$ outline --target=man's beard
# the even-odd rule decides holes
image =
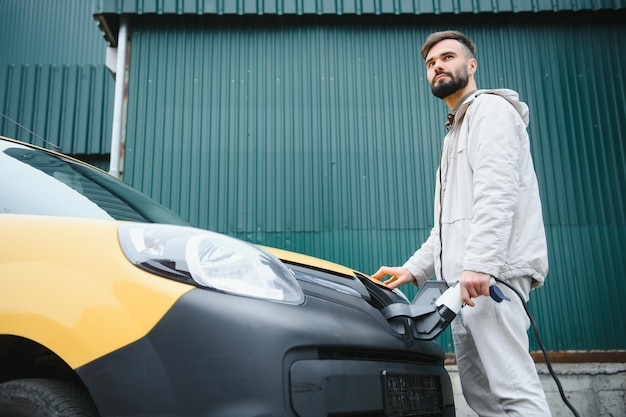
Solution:
[[[435,84],[431,84],[431,90],[434,96],[438,98],[443,99],[451,95],[461,89],[467,86],[469,82],[469,74],[465,68],[465,71],[461,70],[458,74],[449,73],[445,73],[450,77],[450,80],[446,82],[439,82]]]

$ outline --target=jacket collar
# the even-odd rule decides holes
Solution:
[[[457,112],[467,99],[469,97],[473,95],[478,90],[473,90],[465,95],[464,97],[460,99],[454,108],[448,113],[447,117],[447,121],[445,124],[446,130],[449,131],[453,125]]]

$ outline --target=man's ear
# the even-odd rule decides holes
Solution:
[[[475,72],[477,68],[477,60],[474,58],[472,58],[468,60],[468,73],[469,75],[473,75]]]

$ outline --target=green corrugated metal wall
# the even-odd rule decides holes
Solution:
[[[421,244],[431,227],[434,178],[446,110],[442,102],[430,96],[418,50],[424,37],[444,23],[418,17],[366,18],[194,17],[160,19],[146,15],[132,18],[131,75],[124,179],[176,210],[196,224],[258,243],[298,251],[346,264],[371,274],[380,264],[400,264]],[[543,200],[550,247],[551,270],[546,287],[534,293],[531,308],[537,316],[549,350],[626,349],[623,296],[626,292],[624,250],[626,243],[624,201],[626,156],[624,151],[626,90],[624,84],[626,57],[612,52],[626,40],[626,29],[619,19],[598,15],[569,15],[562,24],[552,23],[553,15],[498,16],[498,21],[447,17],[444,27],[457,27],[472,35],[478,44],[478,82],[481,87],[510,87],[518,90],[532,110],[530,131]],[[453,349],[447,333],[440,340],[448,351]]]
[[[0,64],[24,64],[77,65],[86,64],[93,65],[106,63],[102,35],[92,17],[93,1],[82,0],[0,0],[0,35],[2,50],[0,57]]]
[[[0,117],[0,134],[18,139],[41,146],[48,147],[41,138],[60,147],[63,152],[75,155],[108,154],[110,150],[110,111],[112,94],[108,71],[104,66],[86,65],[0,65],[0,80],[4,81],[0,86],[0,112],[8,117]]]
[[[105,43],[102,39],[102,35],[91,15],[93,4],[85,0],[0,0],[0,134],[50,148],[41,138],[61,147],[63,151],[103,167],[108,166],[108,155],[110,149],[113,90],[114,81],[105,65]]]

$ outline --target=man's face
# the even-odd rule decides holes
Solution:
[[[453,39],[446,39],[434,45],[429,52],[426,59],[427,78],[431,87],[432,93],[437,97],[443,99],[464,88],[468,85],[469,79],[469,65],[470,58],[467,54],[466,48],[459,42]]]

